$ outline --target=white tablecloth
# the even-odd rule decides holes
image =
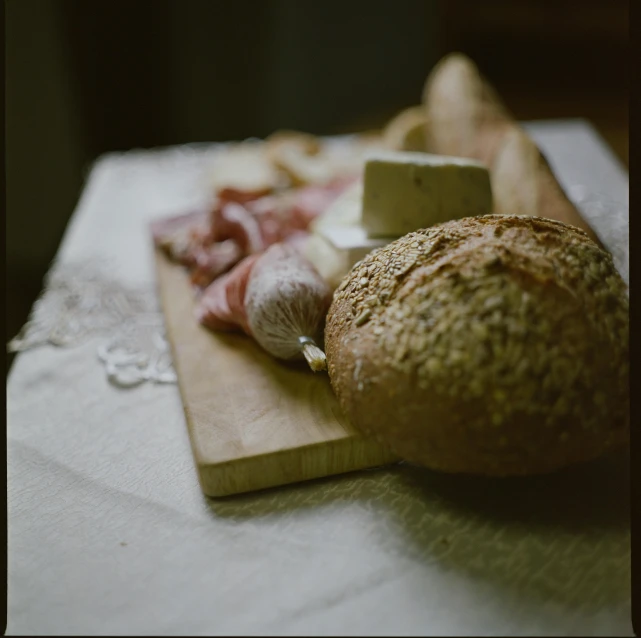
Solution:
[[[331,478],[218,501],[204,499],[198,485],[177,386],[146,384],[125,391],[109,384],[95,353],[99,336],[73,348],[44,347],[18,354],[8,381],[8,634],[155,635],[261,634],[284,635],[630,635],[629,463],[626,452],[555,476],[499,481],[444,476],[401,466]],[[152,289],[154,276],[148,220],[200,204],[207,199],[206,170],[217,150],[202,146],[103,156],[94,166],[59,253],[59,262],[82,272],[100,262],[111,281],[128,288]],[[586,122],[533,123],[529,127],[565,185],[587,201],[593,196],[627,206],[628,175]],[[598,205],[586,211],[597,231],[618,250],[622,271],[627,259],[627,215],[618,214],[618,227]]]

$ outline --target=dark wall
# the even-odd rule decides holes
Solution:
[[[157,0],[96,1],[59,0],[67,59],[88,123],[101,122],[101,127],[90,126],[91,152],[189,141],[229,139],[264,135],[282,126],[301,128],[317,133],[327,133],[364,110],[383,105],[390,107],[418,98],[423,80],[436,58],[435,36],[435,1],[405,0],[396,3],[361,0],[316,2],[312,0],[237,0],[233,2]]]
[[[41,279],[55,252],[82,186],[83,177],[94,158],[108,151],[200,141],[226,140],[265,135],[280,127],[303,129],[320,134],[340,131],[369,112],[389,111],[418,101],[423,80],[436,59],[437,3],[429,0],[326,0],[320,3],[313,0],[9,0],[5,3],[7,88],[7,211],[8,318],[7,335],[16,331],[41,284]]]

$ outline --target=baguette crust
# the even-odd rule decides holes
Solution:
[[[501,476],[542,473],[594,458],[629,439],[629,327],[627,287],[615,269],[610,255],[598,247],[582,230],[556,221],[533,217],[490,215],[455,221],[412,233],[370,254],[353,268],[336,292],[327,319],[325,341],[329,375],[342,409],[357,429],[374,436],[404,458],[437,470]]]

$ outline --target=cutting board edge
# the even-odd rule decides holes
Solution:
[[[200,484],[204,494],[209,497],[220,498],[282,486],[335,475],[387,465],[402,460],[376,441],[356,436],[351,436],[327,442],[320,442],[303,447],[286,449],[272,453],[213,464],[199,464],[194,452]],[[273,477],[266,481],[265,476]],[[257,474],[262,478],[256,479]]]

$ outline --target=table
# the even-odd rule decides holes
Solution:
[[[444,476],[402,465],[331,478],[218,501],[205,499],[199,490],[177,386],[147,382],[127,390],[110,385],[95,350],[106,338],[104,331],[70,347],[41,346],[18,354],[8,380],[8,635],[215,635],[632,635],[630,607],[629,460],[626,452],[550,477],[497,481]],[[151,219],[204,203],[207,197],[207,172],[221,147],[200,145],[105,155],[95,163],[59,251],[57,263],[71,278],[97,272],[106,298],[148,299],[147,316],[157,316],[151,243],[146,226]],[[627,278],[627,221],[628,175],[586,121],[575,120],[527,123],[566,188],[581,202],[587,217],[616,255],[618,266]]]

